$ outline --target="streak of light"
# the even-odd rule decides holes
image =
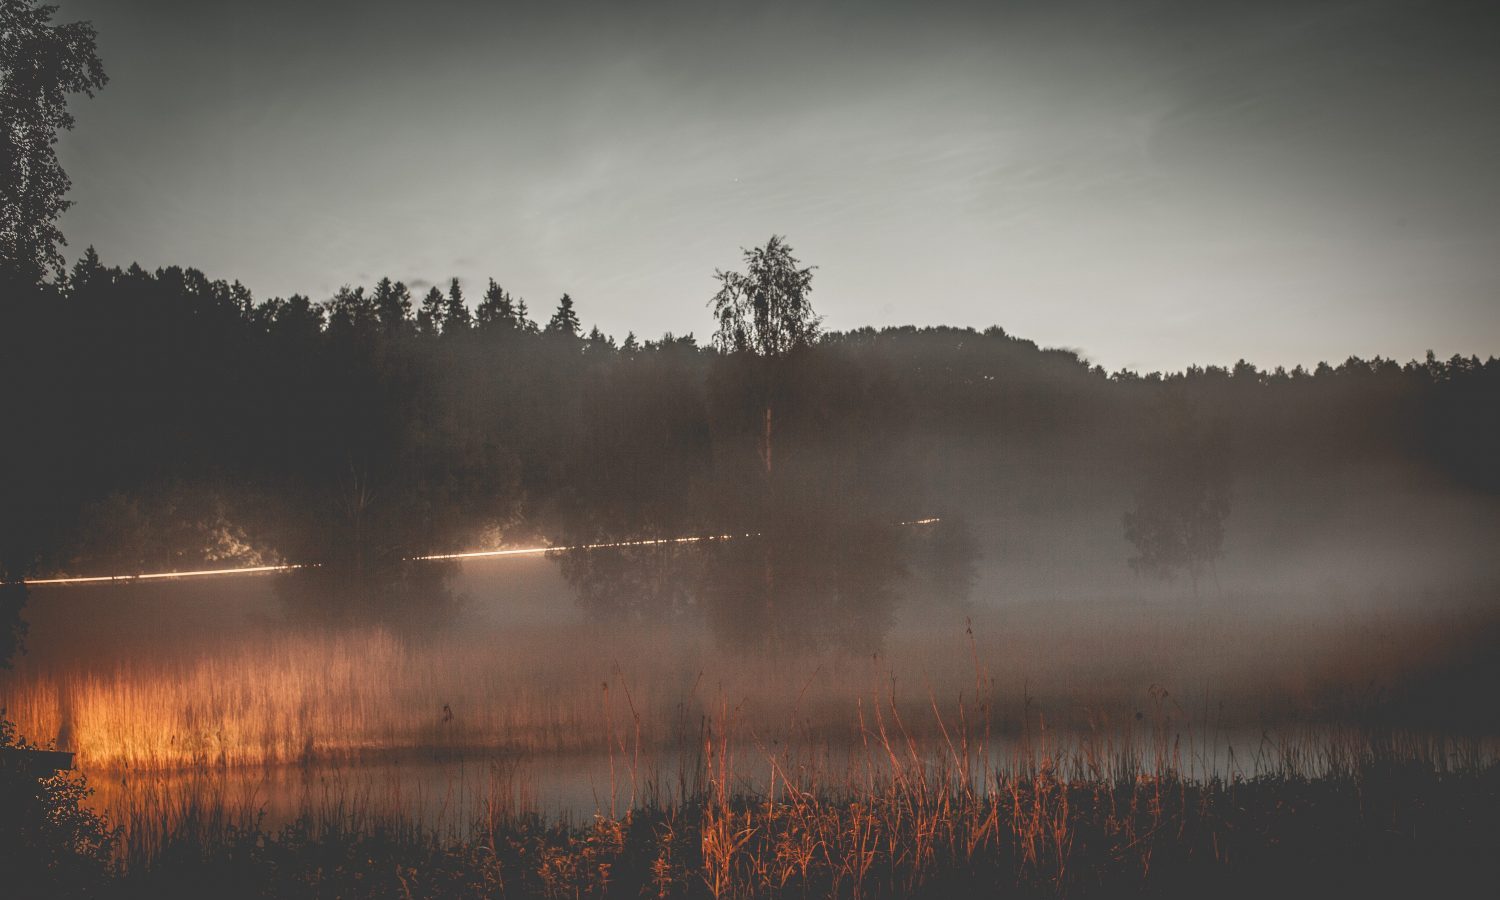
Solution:
[[[543,555],[553,553],[697,543],[757,537],[760,533],[745,533],[634,540],[566,546],[544,546],[460,552],[409,557],[406,561],[436,561],[480,559]],[[318,563],[311,563],[130,574],[91,576],[68,576],[38,579],[25,579],[21,583],[29,586],[122,583],[151,580],[171,580],[204,577],[266,574],[318,567]],[[902,522],[898,526],[914,526],[934,524],[942,520],[934,517]]]
[[[755,537],[755,532],[741,535],[732,534],[651,539],[565,546],[549,546],[438,554],[413,557],[415,561],[457,560],[545,554],[552,552],[567,552],[606,549],[671,545]]]
[[[26,579],[22,583],[28,585],[61,585],[95,583],[118,583],[139,581],[234,575],[250,575],[265,574],[317,567],[317,564],[285,564],[277,565],[134,574],[116,575],[59,577],[40,579]]]

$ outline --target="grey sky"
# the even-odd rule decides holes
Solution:
[[[575,296],[583,320],[615,334],[708,333],[713,269],[739,265],[739,248],[783,232],[805,262],[819,265],[813,300],[829,326],[994,323],[1044,344],[1074,347],[1109,368],[1179,368],[1190,363],[1304,364],[1349,356],[1500,353],[1500,23],[1483,3],[1345,2],[680,3],[237,2],[61,0],[60,19],[92,19],[111,83],[97,99],[77,104],[78,128],[59,143],[76,205],[63,219],[72,257],[92,243],[108,263],[182,264],[243,281],[260,297],[301,292],[322,300],[343,283],[368,284],[384,274],[418,283],[458,276],[473,295],[491,274],[544,318],[564,290]]]

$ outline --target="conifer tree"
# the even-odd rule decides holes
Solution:
[[[577,338],[581,330],[581,323],[574,309],[574,301],[566,292],[561,298],[557,309],[543,331],[549,335],[571,338]]]

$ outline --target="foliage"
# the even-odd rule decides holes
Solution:
[[[491,278],[481,302],[476,309],[476,323],[480,329],[500,328],[510,332],[522,331],[522,326],[514,298]]]
[[[60,774],[38,777],[24,758],[6,751],[35,749],[19,739],[0,709],[0,890],[13,897],[80,897],[97,895],[105,883],[115,836],[104,820],[87,809],[84,802],[91,792],[84,778]]]
[[[783,237],[773,235],[764,246],[743,251],[746,272],[718,271],[715,276],[721,287],[710,302],[717,325],[713,344],[722,351],[749,351],[761,356],[783,356],[796,348],[811,344],[818,336],[819,319],[813,312],[810,302],[812,267],[802,267]]]
[[[457,278],[451,279],[446,300],[443,307],[443,328],[444,334],[455,334],[467,331],[473,326],[472,317],[467,307],[460,283]]]
[[[71,183],[58,161],[54,147],[59,132],[72,129],[75,121],[66,104],[69,93],[90,95],[104,87],[107,79],[96,51],[96,31],[86,22],[52,25],[55,7],[24,0],[0,0],[0,124],[0,222],[0,278],[33,284],[49,273],[61,273],[63,262],[58,247],[66,242],[54,222],[69,204],[64,198]]]
[[[543,330],[545,334],[565,338],[577,338],[581,329],[581,324],[574,309],[574,301],[566,292],[560,299],[557,309]]]
[[[1191,574],[1214,558],[1227,509],[1227,473],[1287,504],[1330,504],[1328,472],[1390,471],[1488,502],[1500,481],[1500,361],[1458,357],[1409,363],[1351,360],[1313,372],[1207,368],[1166,375],[1107,374],[1068,351],[1045,349],[998,329],[892,328],[831,334],[775,357],[702,349],[691,335],[617,343],[601,333],[565,341],[542,335],[520,299],[491,284],[479,306],[479,326],[444,333],[448,298],[436,289],[418,311],[399,282],[342,288],[322,303],[301,295],[257,300],[244,287],[181,268],[108,267],[89,251],[61,283],[18,290],[0,310],[0,334],[19,336],[0,357],[7,427],[0,441],[0,567],[11,580],[39,571],[96,574],[116,562],[86,534],[107,521],[135,547],[127,568],[192,566],[216,557],[320,563],[348,598],[335,618],[396,615],[396,609],[451,613],[458,598],[402,560],[430,553],[525,542],[587,543],[700,534],[767,532],[804,521],[862,533],[921,516],[967,517],[988,540],[982,549],[1002,572],[1037,525],[1064,515],[1119,522],[1119,499],[1138,487],[1139,566]],[[668,579],[650,554],[624,554],[599,566],[645,568],[619,574],[632,596],[597,590],[602,576],[582,561],[568,571],[601,615],[703,614],[753,625],[703,578]],[[929,602],[961,598],[973,579],[952,561],[982,548],[954,532],[950,547],[900,540],[869,607],[831,605],[879,623],[887,591]],[[1162,412],[1169,393],[1191,409],[1215,410],[1216,426],[1185,425]],[[765,477],[765,409],[775,407],[775,479]],[[312,575],[285,588],[289,605],[318,602]],[[946,553],[950,584],[928,577]],[[814,543],[833,547],[833,530]]]

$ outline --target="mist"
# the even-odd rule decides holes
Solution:
[[[19,684],[93,677],[129,683],[147,659],[166,680],[224,657],[305,641],[394,642],[409,668],[364,675],[403,693],[396,710],[370,712],[373,731],[505,704],[502,683],[573,693],[572,720],[601,684],[630,683],[661,705],[653,725],[724,699],[748,705],[767,735],[794,726],[791,698],[828,681],[827,732],[848,721],[851,701],[888,678],[912,704],[973,694],[976,666],[995,679],[995,700],[1081,728],[1091,709],[1130,715],[1159,690],[1197,697],[1223,723],[1368,720],[1393,715],[1465,730],[1488,727],[1496,708],[1465,679],[1491,666],[1495,586],[1500,584],[1495,360],[1361,361],[1266,373],[1249,364],[1164,374],[1108,373],[1070,351],[1044,348],[999,329],[903,328],[824,333],[784,354],[758,355],[750,331],[701,347],[693,337],[622,341],[582,328],[570,297],[541,325],[493,281],[471,315],[458,282],[412,305],[399,282],[345,290],[326,304],[265,300],[193,272],[122,270],[87,261],[74,268],[66,300],[47,309],[57,342],[36,344],[35,368],[64,373],[102,364],[112,378],[68,399],[68,419],[28,444],[33,529],[29,653],[16,659]],[[62,700],[31,724],[42,738],[88,742]],[[66,578],[207,570],[229,573],[171,582],[72,583]],[[342,754],[333,735],[302,727],[282,755]],[[529,747],[521,736],[485,729],[465,740],[496,751]],[[161,323],[119,342],[122,327],[146,311]],[[569,650],[515,669],[539,642]],[[552,750],[602,749],[608,738],[596,733]],[[419,751],[436,737],[421,730],[394,743]],[[234,568],[280,566],[286,571],[237,576]],[[471,694],[471,676],[502,694]],[[287,386],[267,404],[267,377]],[[102,419],[109,444],[89,440]]]
[[[1494,14],[1479,4],[936,3],[597,4],[191,3],[0,0],[0,893],[21,897],[978,896],[1464,895],[1500,877],[1500,416]]]

